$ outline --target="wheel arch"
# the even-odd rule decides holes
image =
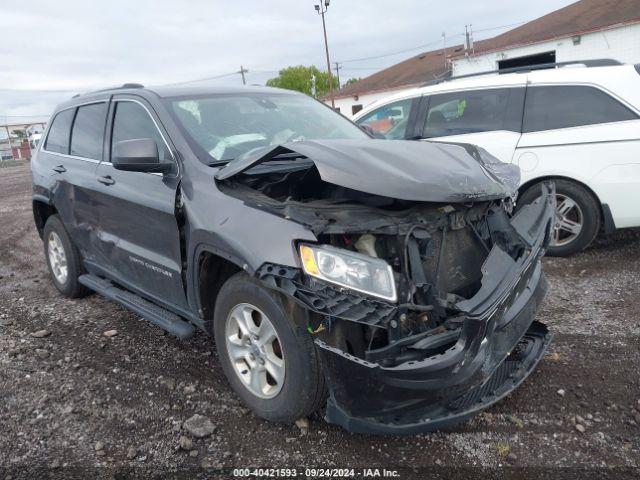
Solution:
[[[202,247],[198,252],[196,262],[197,267],[195,270],[196,277],[194,283],[197,302],[199,312],[204,321],[204,328],[209,334],[213,334],[213,325],[215,306],[220,290],[226,281],[231,277],[244,269],[233,257],[224,256],[212,248]]]
[[[46,198],[37,196],[32,199],[32,208],[35,224],[40,238],[43,238],[44,227],[48,218],[53,215],[59,214],[54,205]]]

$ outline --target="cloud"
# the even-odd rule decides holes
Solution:
[[[247,82],[262,84],[282,67],[298,64],[313,64],[326,69],[321,22],[313,7],[314,0],[208,0],[172,1],[162,0],[90,2],[77,0],[44,1],[33,0],[19,8],[14,3],[4,2],[0,7],[0,29],[3,33],[0,43],[0,116],[46,114],[60,101],[79,91],[124,83],[163,84],[213,76],[239,70],[241,64],[248,69]],[[533,2],[526,0],[478,2],[474,0],[444,1],[390,0],[332,0],[326,18],[332,60],[339,61],[397,51],[432,42],[437,44],[444,30],[452,43],[469,22],[479,29],[529,20],[571,3],[567,1],[540,0]],[[365,76],[414,54],[414,52],[379,59],[343,64],[342,78]],[[209,82],[213,84],[241,84],[239,74]]]

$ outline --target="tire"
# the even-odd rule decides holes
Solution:
[[[79,283],[78,278],[85,272],[80,254],[70,238],[65,228],[58,215],[52,215],[47,219],[43,233],[43,242],[46,262],[53,282],[56,288],[65,296],[69,298],[79,298],[87,295],[91,293],[90,289]],[[66,274],[61,276],[61,270],[55,268],[60,266],[63,262],[66,269]]]
[[[555,231],[547,251],[547,255],[554,256],[569,256],[581,251],[591,244],[599,232],[601,221],[600,206],[598,200],[584,187],[574,182],[567,180],[558,179],[554,181],[556,189],[557,211],[557,225],[565,225],[575,229],[575,224],[580,224],[579,232],[571,232],[562,228]],[[516,210],[540,197],[540,184],[538,183],[528,188],[518,199]],[[566,214],[561,220],[560,213],[562,207]],[[568,209],[572,202],[576,205]]]
[[[233,389],[245,405],[260,417],[270,421],[291,423],[316,411],[324,404],[327,394],[325,381],[318,354],[311,337],[303,325],[297,325],[285,307],[279,295],[267,289],[243,272],[231,277],[222,287],[216,301],[214,321],[214,336],[221,365],[226,376]],[[260,340],[254,339],[250,347],[237,346],[241,342],[249,342],[246,335],[240,335],[239,323],[234,319],[246,318],[241,312],[246,313],[248,308],[251,312],[250,317],[254,328],[257,323],[264,328],[256,327],[262,332],[269,330],[264,318],[274,327],[277,339],[266,354],[257,354],[253,358],[265,362],[262,367],[273,366],[279,351],[284,367],[284,380],[277,382],[276,378],[266,374],[267,381],[258,395],[248,383],[252,383],[254,368],[245,368],[254,365],[260,370],[259,364],[252,360],[250,354],[243,353],[243,348],[254,349]],[[231,359],[230,349],[236,353],[236,362]],[[261,379],[266,377],[256,373]]]

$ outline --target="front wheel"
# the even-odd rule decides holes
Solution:
[[[580,185],[571,181],[559,179],[554,181],[556,189],[556,223],[547,253],[551,256],[570,256],[586,248],[595,239],[600,227],[600,210],[598,201],[587,189]],[[519,208],[534,201],[540,194],[540,184],[535,184],[524,192],[518,200],[517,204]]]
[[[233,389],[245,404],[259,416],[271,421],[292,422],[309,414],[320,408],[326,397],[326,388],[318,354],[311,338],[303,325],[298,325],[284,306],[279,295],[269,290],[242,271],[229,279],[220,290],[216,303],[214,322],[214,335],[221,366]]]

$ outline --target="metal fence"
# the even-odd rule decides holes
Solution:
[[[46,124],[41,121],[36,123],[4,124],[0,124],[0,162],[10,162],[24,160],[30,160],[33,151],[36,147],[39,141]]]

